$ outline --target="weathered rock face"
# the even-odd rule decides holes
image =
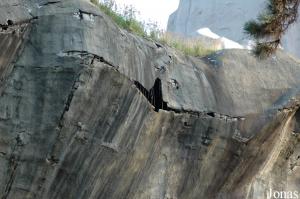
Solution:
[[[239,43],[246,44],[249,38],[244,34],[243,29],[245,22],[246,22],[252,19],[256,19],[266,6],[266,0],[224,0],[220,1],[212,0],[209,1],[205,0],[181,0],[178,9],[169,17],[168,26],[168,31],[181,34],[187,36],[193,36],[197,34],[197,30],[201,28],[207,27],[217,34],[228,38]],[[284,49],[296,56],[300,57],[300,19],[298,22],[291,27],[286,34],[283,40],[283,45]]]
[[[119,29],[90,3],[84,0],[40,1],[5,0],[0,2],[0,44],[1,48],[0,59],[0,108],[0,189],[1,199],[35,198],[106,199],[149,199],[247,198],[251,199],[264,198],[270,189],[281,191],[299,191],[300,185],[300,115],[299,109],[300,62],[280,52],[272,58],[262,61],[257,60],[246,50],[221,51],[204,58],[187,57],[157,43],[145,40]]]

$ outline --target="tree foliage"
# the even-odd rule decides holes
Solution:
[[[258,16],[257,20],[252,20],[247,22],[244,27],[245,32],[253,38],[254,38],[256,42],[256,46],[254,48],[254,53],[259,57],[265,57],[269,56],[275,52],[279,46],[281,42],[282,37],[291,24],[293,24],[297,19],[300,0],[268,0],[267,6],[264,12]]]

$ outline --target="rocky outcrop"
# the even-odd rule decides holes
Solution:
[[[185,36],[193,36],[198,35],[197,30],[207,27],[217,34],[225,37],[229,39],[245,45],[248,45],[249,38],[244,33],[243,29],[245,22],[246,22],[252,19],[256,19],[266,6],[266,0],[248,0],[244,1],[236,0],[211,1],[201,0],[181,0],[178,9],[169,17],[168,26],[168,31],[181,34]],[[300,57],[300,22],[299,21],[291,27],[287,32],[282,43],[284,49],[295,56]]]
[[[299,103],[300,63],[282,52],[267,60],[257,60],[247,50],[224,50],[202,58],[188,57],[158,43],[140,38],[120,29],[109,19],[90,3],[84,0],[40,1],[5,0],[0,3],[1,44],[0,63],[1,90],[0,105],[0,188],[1,199],[35,198],[126,199],[149,199],[247,198],[251,199],[265,197],[270,189],[281,191],[299,191],[300,155]]]

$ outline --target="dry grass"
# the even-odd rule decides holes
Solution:
[[[145,26],[145,24],[138,21],[135,16],[135,12],[134,8],[128,8],[124,10],[124,14],[118,13],[114,8],[116,4],[114,0],[106,0],[105,3],[99,3],[98,0],[91,0],[91,2],[97,6],[103,12],[113,20],[120,28],[125,29],[137,35],[145,38],[154,40],[162,43],[180,51],[186,55],[194,56],[198,57],[204,56],[216,51],[216,49],[207,47],[209,45],[204,45],[200,39],[189,39],[181,37],[168,33],[163,33],[155,26]],[[129,12],[130,17],[127,16]]]
[[[162,43],[178,50],[182,52],[187,55],[198,57],[201,57],[212,53],[213,52],[217,51],[216,50],[215,48],[206,46],[200,39],[194,38],[185,38],[168,33],[163,33],[161,36],[160,34],[159,41]]]

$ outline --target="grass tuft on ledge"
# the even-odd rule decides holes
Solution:
[[[172,34],[161,31],[158,27],[156,23],[142,23],[136,19],[136,15],[137,11],[131,6],[126,6],[122,13],[118,12],[117,6],[114,0],[105,0],[101,3],[97,0],[90,0],[93,4],[97,6],[100,10],[112,19],[119,27],[139,36],[156,41],[175,49],[181,51],[183,54],[191,56],[200,57],[207,55],[217,50],[207,47],[198,39],[189,39],[177,36],[175,36]]]
[[[160,35],[159,41],[163,44],[167,45],[171,47],[180,51],[186,55],[188,55],[196,57],[200,57],[205,56],[212,53],[216,51],[216,49],[212,47],[210,48],[204,45],[202,41],[200,39],[194,38],[186,38],[174,35],[170,33],[162,33],[164,34]]]

